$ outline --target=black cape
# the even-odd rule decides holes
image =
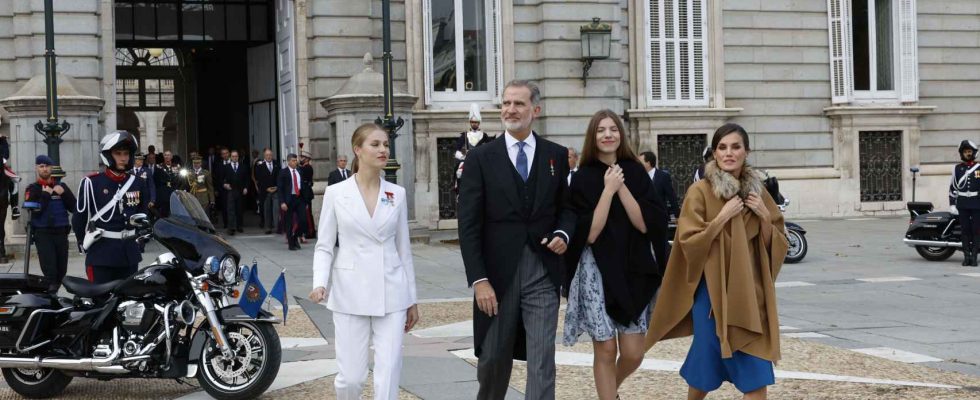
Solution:
[[[625,326],[638,320],[640,315],[651,301],[661,283],[667,262],[667,227],[668,215],[663,201],[659,198],[645,169],[635,160],[618,160],[624,174],[624,183],[640,206],[647,233],[642,233],[633,226],[618,195],[613,197],[606,224],[591,248],[602,278],[607,314],[615,321]],[[571,181],[571,206],[577,216],[576,233],[565,256],[566,268],[564,291],[566,296],[587,242],[595,208],[605,187],[604,176],[608,166],[597,161],[588,165],[581,166]]]

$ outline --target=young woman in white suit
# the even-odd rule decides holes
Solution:
[[[327,308],[332,311],[335,328],[335,348],[339,371],[334,381],[338,400],[359,399],[368,374],[369,343],[374,347],[374,399],[398,399],[402,338],[418,321],[415,279],[408,226],[405,188],[381,179],[382,168],[387,162],[389,151],[388,137],[383,128],[374,124],[364,124],[356,129],[351,140],[355,156],[353,167],[354,177],[326,188],[319,220],[319,234],[313,259],[314,288],[308,297],[315,302],[327,301]]]

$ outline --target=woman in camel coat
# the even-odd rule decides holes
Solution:
[[[745,162],[749,152],[749,138],[743,128],[735,124],[726,124],[716,131],[712,139],[713,159],[705,165],[705,178],[688,188],[678,223],[674,244],[646,339],[648,349],[661,340],[694,335],[693,343],[680,373],[689,384],[688,399],[702,399],[725,381],[731,382],[749,399],[765,399],[767,386],[774,383],[773,363],[780,359],[779,326],[774,283],[788,248],[782,216],[772,198],[763,187],[761,175]]]

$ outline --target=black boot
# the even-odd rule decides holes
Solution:
[[[978,266],[978,259],[977,255],[980,250],[980,246],[974,245],[973,251],[971,253],[971,257],[969,266],[976,267]]]
[[[972,263],[971,258],[972,260],[972,251],[969,247],[964,247],[963,249],[964,259],[962,263],[960,264],[963,266],[970,266]]]

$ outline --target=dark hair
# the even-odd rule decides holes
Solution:
[[[656,167],[657,165],[657,159],[656,155],[652,152],[650,151],[646,151],[640,154],[640,155],[643,159],[643,160],[651,165],[651,166]]]
[[[721,140],[726,136],[732,133],[736,133],[740,135],[742,139],[745,150],[750,152],[750,147],[749,138],[747,133],[742,126],[734,123],[727,123],[718,128],[714,133],[712,139],[711,148],[712,152],[716,149]]]
[[[298,158],[296,154],[294,153],[289,153],[286,158],[287,158],[287,161],[292,159],[296,159]]]
[[[580,165],[588,165],[597,162],[599,150],[597,144],[596,135],[600,122],[605,119],[611,118],[620,132],[620,144],[616,152],[617,160],[636,160],[636,157],[630,147],[627,139],[628,133],[626,132],[621,119],[616,113],[608,109],[604,109],[595,113],[592,117],[588,125],[581,154]]]

